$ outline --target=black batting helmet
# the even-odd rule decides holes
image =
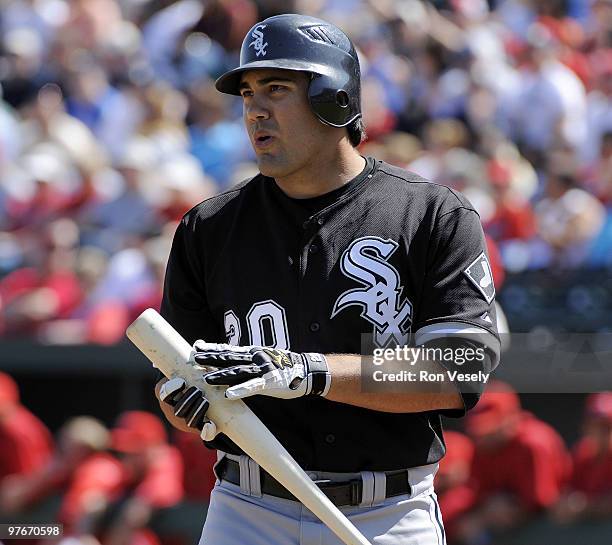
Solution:
[[[222,75],[216,82],[216,88],[223,93],[240,95],[239,88],[241,74],[248,70],[273,68],[309,72],[312,76],[308,91],[309,102],[315,114],[322,122],[335,127],[345,127],[361,116],[360,97],[360,71],[358,58],[352,42],[338,27],[314,17],[294,14],[284,14],[268,18],[252,27],[246,36],[241,47],[240,66]]]

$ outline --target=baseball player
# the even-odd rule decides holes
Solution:
[[[497,365],[499,354],[494,305],[495,292],[478,215],[468,201],[458,193],[370,157],[362,157],[356,148],[363,138],[360,103],[360,70],[355,48],[344,32],[327,22],[307,16],[287,14],[269,18],[254,26],[243,41],[239,66],[216,81],[217,90],[242,97],[245,126],[258,159],[259,175],[199,204],[185,215],[176,231],[166,273],[162,314],[194,347],[194,361],[219,368],[205,376],[210,385],[228,385],[226,397],[243,399],[318,485],[372,543],[389,545],[444,544],[444,531],[433,487],[434,474],[445,451],[440,415],[461,416],[476,404],[484,382],[464,388],[450,378],[426,392],[409,385],[398,391],[363,391],[361,372],[362,338],[376,349],[417,346],[480,350],[484,357],[462,368],[487,373]],[[206,545],[336,545],[340,541],[255,462],[245,455],[205,417],[208,402],[199,391],[176,378],[158,383],[157,392],[163,412],[177,428],[200,432],[208,447],[218,449],[217,478],[201,540]],[[439,374],[460,369],[454,361],[425,361],[412,362],[413,368]]]

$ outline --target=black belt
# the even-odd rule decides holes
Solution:
[[[314,482],[328,498],[337,506],[356,506],[360,504],[362,499],[363,484],[361,479],[355,479],[347,482],[335,483],[327,481]],[[408,480],[408,470],[399,470],[386,472],[386,498],[412,493]],[[261,493],[290,500],[298,501],[292,494],[270,475],[260,468]],[[219,479],[238,485],[240,484],[240,464],[225,457],[215,466],[215,471]]]

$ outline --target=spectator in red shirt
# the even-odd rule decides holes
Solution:
[[[0,281],[0,306],[3,312],[3,318],[0,324],[0,333],[13,335],[35,333],[43,323],[52,319],[66,318],[81,302],[83,295],[79,280],[74,270],[76,255],[73,250],[64,248],[46,248],[47,253],[38,270],[33,267],[25,267],[14,271]]]
[[[498,242],[517,240],[528,241],[536,235],[536,218],[530,202],[512,187],[512,174],[511,169],[500,161],[492,160],[487,166],[487,175],[494,195],[495,205],[495,212],[485,225],[485,231]]]
[[[131,545],[142,542],[150,544],[158,542],[157,537],[147,526],[156,510],[174,505],[183,498],[183,465],[180,454],[176,448],[167,444],[167,434],[160,419],[151,413],[140,411],[128,411],[119,416],[116,427],[111,433],[113,448],[120,453],[123,469],[122,493],[107,511],[107,522],[102,530],[104,545]]]
[[[490,264],[494,282],[497,290],[499,290],[502,286],[505,280],[505,272],[500,251],[496,242],[489,236],[485,234],[485,239],[489,256]]]
[[[553,510],[552,515],[557,522],[569,523],[589,518],[609,519],[612,515],[612,392],[595,393],[587,398],[585,410],[584,433],[582,438],[575,447],[573,451],[574,468],[570,485]]]
[[[189,467],[189,472],[185,474],[184,479],[185,499],[191,501],[209,503],[210,495],[216,481],[216,477],[213,471],[213,467],[217,460],[216,451],[205,447],[204,443],[198,434],[187,433],[176,430],[173,436],[176,446],[180,452],[185,467]]]
[[[474,454],[474,443],[465,435],[455,431],[445,431],[444,436],[446,447],[446,454],[440,463],[439,470],[436,476],[435,485],[444,522],[447,537],[450,542],[454,542],[457,522],[466,511],[474,504],[474,491],[469,485],[470,470]]]
[[[507,384],[493,381],[479,403],[465,419],[466,430],[475,443],[475,452],[471,472],[471,485],[474,490],[474,509],[458,525],[457,535],[462,543],[486,542],[489,534],[518,527],[528,521],[530,517],[555,503],[558,499],[569,473],[570,461],[563,440],[552,427],[529,413],[522,411],[518,395]]]
[[[65,533],[72,532],[78,523],[97,510],[102,499],[108,501],[108,497],[117,490],[121,483],[122,471],[120,463],[104,450],[109,446],[109,431],[97,420],[86,415],[70,419],[60,428],[57,438],[57,448],[51,459],[36,471],[26,475],[16,476],[2,488],[2,496],[5,514],[18,515],[26,512],[35,505],[39,511],[43,502],[65,495],[61,505],[59,519],[63,523]],[[95,479],[87,476],[92,475]]]
[[[110,445],[110,433],[100,422],[91,417],[81,416],[69,420],[59,432],[59,441],[63,457],[57,462],[58,472],[65,477],[63,489],[64,494],[58,518],[64,525],[64,531],[87,535],[92,529],[96,518],[104,508],[120,491],[123,485],[123,469],[120,462],[106,450]]]
[[[41,468],[51,457],[53,446],[51,434],[45,425],[33,414],[19,402],[19,391],[16,382],[7,374],[0,372],[0,487],[4,487],[7,480],[17,475],[28,474]]]

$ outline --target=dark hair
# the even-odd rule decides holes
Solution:
[[[358,118],[347,126],[347,130],[350,142],[354,148],[359,146],[361,142],[366,139],[366,133],[362,118]]]

